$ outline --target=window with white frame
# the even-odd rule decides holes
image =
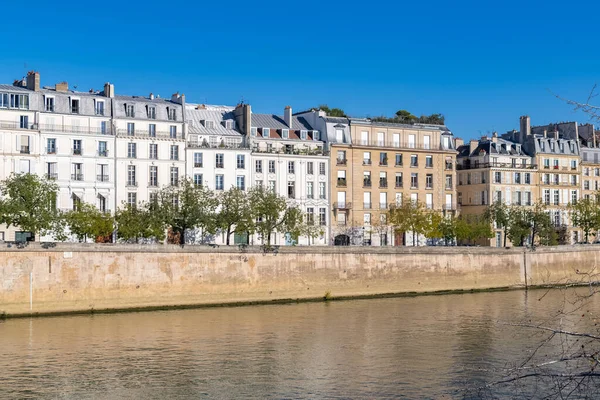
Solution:
[[[245,155],[241,154],[238,154],[236,158],[237,164],[236,163],[237,169],[245,169]]]
[[[269,180],[268,183],[268,190],[274,193],[276,188],[276,182],[273,180]]]
[[[128,165],[127,174],[127,186],[137,186],[136,173],[136,166],[132,165]]]
[[[295,162],[293,161],[288,161],[288,173],[290,174],[294,174],[295,172]]]
[[[179,168],[177,167],[171,167],[170,170],[170,185],[173,186],[178,186],[179,182]]]
[[[55,110],[55,97],[45,96],[45,111],[48,112],[54,112]]]
[[[203,153],[194,153],[194,167],[197,168],[202,168],[203,166]]]
[[[130,158],[137,158],[137,148],[136,143],[134,143],[130,142],[129,144],[128,142],[128,148],[127,157]]]
[[[151,144],[153,143],[149,144],[149,158],[152,159],[158,159],[158,145],[156,144]]]
[[[135,116],[134,105],[132,104],[125,104],[125,111],[126,117],[130,118],[134,118]]]
[[[313,140],[320,140],[320,132],[321,131],[316,130],[312,131]]]
[[[171,125],[169,129],[170,137],[171,138],[177,138],[177,126]]]
[[[312,182],[307,182],[307,199],[314,199],[314,183]]]
[[[258,173],[262,173],[262,160],[255,160],[255,172]]]
[[[104,112],[105,108],[104,107],[104,101],[102,100],[95,100],[95,114],[98,115],[102,116],[105,115]]]
[[[313,175],[314,173],[314,164],[311,160],[311,162],[307,162],[307,175]]]
[[[319,165],[319,174],[321,175],[325,175],[326,173],[326,164],[324,162],[320,162]]]
[[[134,123],[130,122],[132,123],[127,123],[127,135],[130,136],[134,136],[135,134],[135,123]]]
[[[215,190],[224,190],[224,175],[220,174],[217,174],[215,177]]]
[[[319,182],[319,199],[326,199],[326,189],[325,182]]]
[[[194,174],[193,179],[194,185],[197,187],[201,187],[203,183],[203,175],[201,174]]]
[[[170,148],[170,159],[173,160],[179,160],[179,146],[177,145],[171,145]]]
[[[307,131],[305,130],[301,130],[300,133],[300,137],[302,140],[306,140],[307,138]]]
[[[282,138],[285,139],[289,139],[289,130],[287,129],[282,129]]]
[[[251,136],[257,136],[257,128],[255,127],[251,127]]]
[[[150,137],[156,137],[156,124],[149,124],[148,131]]]
[[[150,119],[156,119],[156,108],[153,106],[146,106],[147,118]]]
[[[241,190],[245,190],[245,176],[237,176],[236,179],[236,187]]]
[[[262,128],[262,135],[265,139],[266,138],[270,137],[270,129],[268,128]]]
[[[268,163],[268,172],[271,173],[275,173],[275,161],[273,160],[269,160]]]
[[[224,154],[220,153],[217,153],[215,157],[215,168],[224,168]]]
[[[322,226],[326,225],[326,208],[319,208],[319,224]]]
[[[127,202],[130,207],[135,207],[137,204],[137,193],[133,192],[129,192],[127,195]]]

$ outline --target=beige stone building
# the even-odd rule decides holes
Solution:
[[[427,125],[410,125],[375,122],[368,119],[351,119],[332,126],[329,136],[339,139],[331,142],[331,197],[333,204],[332,216],[333,236],[339,243],[347,238],[354,244],[377,245],[401,245],[405,243],[403,235],[394,234],[387,224],[386,215],[391,205],[399,204],[407,199],[421,202],[428,208],[448,212],[457,211],[455,166],[456,154],[453,135],[445,126]]]

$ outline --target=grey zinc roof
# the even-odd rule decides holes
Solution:
[[[234,129],[227,129],[222,122],[226,120],[231,120],[235,121],[234,114],[234,107],[220,106],[200,106],[205,108],[197,109],[197,105],[188,104],[186,107],[186,120],[193,122],[188,125],[188,132],[192,134],[204,134],[226,136],[241,136],[240,132]],[[214,121],[214,128],[212,129],[206,128],[203,121],[208,120]]]
[[[26,88],[7,84],[0,84],[0,90],[3,91],[22,92],[32,92]]]
[[[270,114],[258,114],[252,113],[251,120],[252,127],[262,128],[281,129],[290,129],[287,125],[282,117],[276,115]],[[301,116],[292,116],[292,129],[297,130],[314,130],[305,118]]]
[[[344,117],[325,117],[326,122],[335,123],[347,124],[349,123],[349,119]]]

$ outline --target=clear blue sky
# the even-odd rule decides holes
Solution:
[[[0,82],[10,83],[31,68],[40,71],[43,86],[66,80],[80,90],[100,89],[106,80],[115,84],[116,93],[146,95],[152,92],[165,97],[177,91],[185,93],[189,102],[235,105],[242,97],[258,112],[282,114],[285,104],[297,111],[324,103],[342,108],[352,116],[392,115],[398,109],[407,109],[416,114],[442,112],[455,135],[468,139],[495,130],[501,132],[518,127],[518,116],[529,113],[534,125],[565,120],[588,121],[552,96],[549,90],[570,98],[585,99],[592,85],[600,79],[600,53],[597,48],[600,31],[597,21],[600,5],[598,1],[515,1],[481,2],[455,0],[367,2],[329,1],[167,1],[109,0],[94,2],[68,0],[56,2],[32,0],[2,4],[4,40],[0,41]]]

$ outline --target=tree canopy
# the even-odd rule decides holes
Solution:
[[[329,108],[327,104],[323,104],[318,106],[318,109],[325,112],[328,116],[335,117],[347,117],[346,113],[342,109],[338,108]]]

